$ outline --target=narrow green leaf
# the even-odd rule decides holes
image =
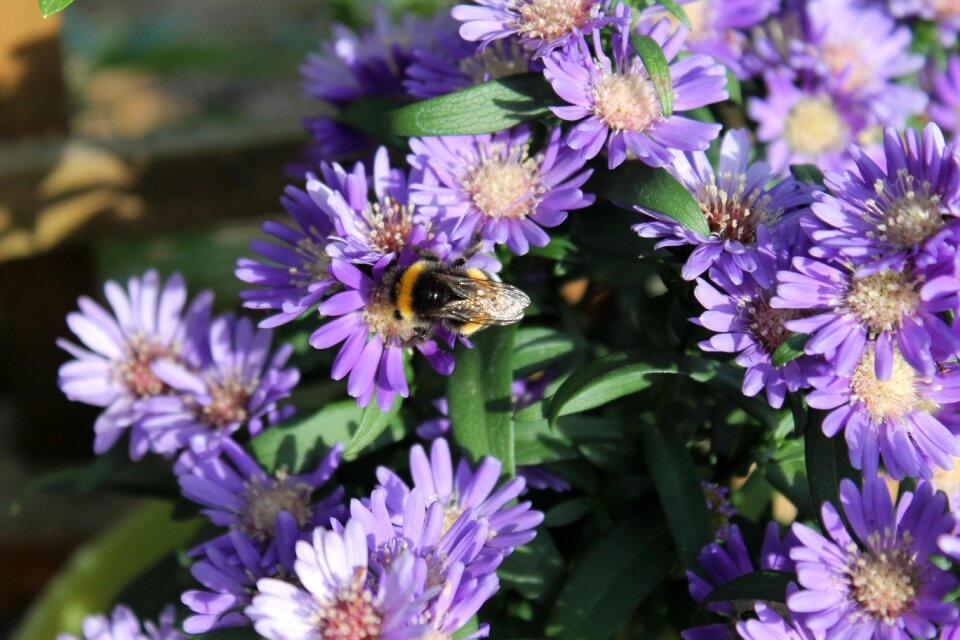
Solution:
[[[813,516],[816,512],[810,493],[806,470],[806,463],[804,453],[804,441],[799,439],[792,439],[782,442],[778,448],[767,452],[760,456],[757,462],[760,469],[764,476],[771,485],[786,496],[798,509],[804,515]]]
[[[824,412],[811,412],[811,420],[805,432],[805,448],[806,468],[811,498],[818,514],[824,503],[829,501],[835,506],[838,512],[842,513],[839,497],[839,484],[844,477],[858,480],[859,474],[850,464],[847,444],[842,434],[829,438],[823,432],[821,426]]]
[[[478,631],[479,627],[479,621],[477,616],[474,616],[461,627],[453,636],[453,640],[462,640],[469,637]]]
[[[422,101],[398,109],[387,114],[387,121],[391,132],[401,136],[436,136],[493,133],[548,114],[550,105],[559,102],[556,94],[541,74],[528,73],[487,82],[442,96]]]
[[[729,100],[737,104],[742,104],[742,90],[740,81],[728,67],[726,71],[727,79],[727,89],[729,97]]]
[[[577,341],[569,335],[552,329],[541,327],[524,327],[518,331],[515,342],[512,359],[512,365],[515,378],[521,378],[543,369],[570,354],[578,347]]]
[[[824,174],[817,166],[810,164],[796,164],[790,166],[790,172],[796,179],[809,185],[824,187]]]
[[[540,529],[533,541],[514,550],[497,570],[497,574],[504,589],[511,589],[528,599],[538,602],[543,602],[555,593],[556,588],[564,573],[564,561],[549,532]]]
[[[48,17],[63,10],[68,6],[73,3],[74,0],[39,0],[39,7],[43,17]]]
[[[668,527],[682,563],[687,570],[699,571],[698,556],[703,547],[710,543],[714,537],[704,495],[690,454],[671,424],[663,421],[659,424],[642,424],[641,435],[644,447],[644,456],[650,476],[654,483]]]
[[[378,141],[387,142],[393,142],[399,140],[398,138],[391,139],[390,131],[387,125],[387,114],[410,103],[408,101],[395,98],[373,97],[365,97],[353,101],[337,114],[337,121],[357,130]]]
[[[545,636],[576,640],[595,640],[607,638],[619,627],[668,575],[674,560],[668,540],[661,527],[651,519],[632,516],[621,520],[607,533],[598,539],[582,558],[565,584],[550,615]]]
[[[772,363],[774,367],[780,367],[797,358],[804,354],[803,348],[811,336],[807,334],[793,333],[777,348],[772,357]]]
[[[595,444],[608,444],[612,446],[621,446],[627,438],[622,421],[597,416],[575,415],[561,417],[552,430],[543,413],[546,403],[541,402],[530,406],[515,416],[515,461],[517,465],[528,465],[580,458],[578,448]]]
[[[594,506],[594,499],[587,497],[581,497],[562,502],[547,510],[544,521],[545,527],[560,527],[568,525],[581,519],[591,512]]]
[[[475,348],[458,350],[456,368],[448,379],[447,394],[452,431],[456,441],[468,451],[474,460],[488,455],[496,457],[502,463],[503,473],[513,476],[515,461],[512,410],[512,349],[517,326],[489,328],[471,338]]]
[[[666,215],[691,230],[704,235],[709,235],[710,231],[701,209],[688,190],[664,169],[651,167],[639,161],[632,161],[623,164],[613,171],[606,171],[596,174],[590,188],[596,193],[623,206],[637,206]]]
[[[10,504],[10,511],[14,516],[21,511],[24,503],[31,497],[59,489],[71,489],[79,493],[84,493],[103,487],[115,473],[128,462],[126,447],[118,445],[96,458],[88,464],[54,471],[43,475],[29,483]]]
[[[392,420],[398,413],[403,399],[397,394],[389,411],[383,413],[376,405],[375,401],[371,401],[363,410],[356,430],[352,438],[345,448],[343,455],[346,460],[354,458],[364,449],[373,443],[387,428]]]
[[[674,96],[669,66],[660,45],[650,36],[633,34],[630,38],[630,42],[640,57],[657,94],[661,107],[661,114],[664,119],[668,118],[672,115]]]
[[[715,602],[744,601],[760,601],[776,603],[786,603],[786,590],[791,581],[796,581],[796,575],[789,572],[766,570],[761,570],[739,576],[728,582],[718,586],[699,604],[702,607]]]
[[[691,21],[682,8],[673,0],[657,0],[650,4],[656,4],[661,6],[674,16],[686,27],[691,30],[693,29]]]

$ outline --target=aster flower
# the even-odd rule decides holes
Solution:
[[[384,574],[377,577],[369,574],[367,541],[363,526],[351,519],[342,532],[319,529],[314,530],[312,542],[300,541],[296,547],[295,573],[303,587],[272,578],[263,578],[257,581],[258,591],[245,611],[257,632],[269,640],[355,638],[378,638],[382,640],[402,640],[424,636],[428,626],[418,623],[418,612],[423,603],[416,596],[423,591],[424,563],[409,553],[403,553]]]
[[[926,114],[933,123],[955,135],[960,131],[960,55],[952,55],[947,57],[945,69],[931,69],[929,80],[931,101]]]
[[[277,403],[288,396],[300,379],[296,368],[283,368],[292,353],[291,345],[283,345],[271,354],[272,333],[267,329],[255,329],[249,318],[238,318],[229,313],[213,320],[210,326],[209,349],[201,366],[193,369],[168,361],[155,362],[151,370],[171,392],[144,401],[143,429],[150,439],[151,448],[160,454],[171,455],[178,450],[188,448],[200,457],[215,455],[225,439],[246,425],[250,434],[255,435],[261,431],[265,422],[271,423],[289,415],[289,411],[279,409]]]
[[[721,144],[719,164],[715,172],[703,151],[677,155],[673,163],[665,168],[689,190],[698,203],[710,230],[707,236],[693,231],[661,213],[643,208],[635,209],[656,220],[635,225],[633,229],[642,237],[661,238],[656,248],[693,244],[695,248],[684,266],[682,276],[689,280],[696,278],[714,265],[737,285],[742,284],[744,271],[751,272],[757,269],[758,259],[755,249],[758,229],[771,226],[808,206],[812,200],[812,191],[790,175],[769,187],[777,176],[765,162],[749,163],[750,144],[748,132],[742,128],[726,132]]]
[[[759,602],[755,604],[756,619],[747,620],[738,622],[736,628],[740,638],[744,640],[821,640],[821,638],[801,622],[788,615],[786,619],[771,607]],[[792,582],[787,591],[788,597],[798,589]]]
[[[960,217],[960,158],[946,144],[939,128],[930,122],[920,134],[911,129],[905,130],[903,139],[893,127],[884,130],[884,161],[879,166],[860,148],[851,146],[850,151],[856,170],[843,173],[826,172],[826,184],[832,194],[820,193],[812,209],[823,228],[811,233],[819,256],[846,258],[855,263],[863,274],[889,269],[902,272],[910,260],[923,250],[936,252],[938,248],[925,246],[937,236],[948,241],[951,237],[939,235]]]
[[[281,202],[296,224],[296,228],[273,220],[262,223],[263,232],[280,241],[281,245],[254,239],[250,249],[261,255],[261,259],[239,258],[235,275],[241,280],[260,288],[240,292],[246,308],[276,310],[275,314],[259,322],[260,328],[271,328],[284,324],[301,316],[325,297],[334,281],[328,270],[329,260],[326,250],[328,238],[333,232],[333,224],[328,215],[302,190],[288,185]]]
[[[59,634],[56,640],[187,640],[175,627],[174,610],[172,606],[165,607],[156,624],[149,621],[142,623],[131,609],[122,604],[115,607],[109,618],[101,614],[88,616],[84,619],[82,627],[82,637],[70,634]]]
[[[519,127],[492,135],[458,136],[411,139],[411,164],[424,172],[424,183],[413,185],[412,200],[424,214],[435,216],[439,227],[447,229],[451,241],[467,241],[478,236],[488,242],[506,244],[514,254],[526,254],[530,246],[544,247],[551,239],[542,227],[555,227],[565,220],[568,210],[585,208],[595,201],[594,195],[583,193],[580,188],[592,174],[590,170],[579,172],[586,161],[564,144],[560,127],[552,130],[543,150],[532,155],[530,147],[530,127]]]
[[[264,547],[263,555],[266,563],[275,563],[278,546],[292,549],[299,532],[327,524],[331,517],[341,517],[343,490],[339,487],[323,500],[315,499],[315,495],[330,478],[338,466],[343,447],[339,443],[329,450],[315,470],[308,474],[292,475],[282,469],[270,476],[257,462],[229,437],[221,442],[222,458],[198,458],[189,454],[181,458],[177,465],[178,481],[184,497],[204,507],[201,511],[215,525],[239,531],[256,544]],[[211,546],[229,545],[229,532],[203,544],[198,550]]]
[[[807,627],[817,633],[826,633],[828,637],[876,637],[894,640],[936,637],[938,625],[950,623],[957,619],[957,608],[943,599],[958,583],[954,577],[931,562],[930,556],[937,552],[937,538],[954,529],[954,519],[946,510],[946,497],[934,493],[929,484],[920,483],[914,493],[904,493],[894,509],[886,483],[878,477],[864,479],[862,493],[849,478],[840,483],[840,498],[851,533],[832,504],[825,502],[821,510],[826,537],[803,524],[795,523],[792,529],[800,543],[791,550],[801,589],[788,597],[787,604],[792,614],[803,616]]]
[[[162,361],[187,365],[196,362],[204,348],[212,301],[211,292],[200,293],[188,306],[186,288],[182,277],[177,273],[162,284],[156,271],[147,271],[142,278],[130,278],[125,290],[118,282],[108,281],[104,288],[111,311],[105,309],[88,297],[78,299],[79,311],[67,315],[68,324],[83,346],[59,339],[57,344],[75,358],[60,367],[59,386],[69,399],[104,408],[94,426],[95,434],[94,451],[99,455],[110,449],[126,430],[130,430],[129,455],[135,460],[143,457],[149,449],[148,439],[140,424],[140,401],[168,393],[171,388],[152,371],[153,364]]]
[[[696,121],[677,114],[727,99],[725,70],[707,56],[694,54],[670,65],[674,93],[673,114],[668,118],[663,117],[656,91],[641,60],[629,44],[631,8],[621,3],[616,6],[616,22],[612,36],[613,60],[603,52],[599,29],[593,32],[593,58],[584,36],[578,34],[562,52],[555,52],[544,59],[545,75],[558,95],[570,105],[550,108],[559,118],[577,123],[568,135],[567,144],[589,159],[598,155],[606,142],[608,165],[611,169],[623,163],[630,151],[646,164],[657,167],[669,164],[678,151],[706,150],[720,131],[721,125]],[[681,25],[670,35],[670,21],[663,18],[646,33],[662,46],[666,61],[672,61],[681,50],[688,32]]]
[[[957,42],[957,35],[960,31],[960,6],[950,0],[888,0],[890,13],[896,18],[917,17],[934,22],[937,26],[940,42],[944,47],[951,47]]]
[[[877,379],[874,348],[870,345],[850,376],[830,375],[810,378],[815,390],[807,394],[807,402],[811,407],[830,411],[821,425],[825,434],[831,438],[843,429],[849,449],[851,462],[856,468],[874,472],[881,457],[889,475],[897,479],[904,476],[930,478],[934,467],[953,469],[953,456],[960,456],[960,444],[945,423],[952,421],[945,415],[956,411],[960,396],[960,370],[953,363],[930,375],[924,375],[917,371],[894,349],[890,374],[885,380]]]
[[[609,0],[477,0],[477,5],[460,4],[454,7],[450,15],[463,23],[460,29],[460,36],[467,41],[479,41],[484,48],[495,40],[517,36],[523,46],[534,51],[534,57],[541,57],[562,46],[580,33],[587,33],[606,24],[608,20],[604,17],[609,5]]]

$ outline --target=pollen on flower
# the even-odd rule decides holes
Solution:
[[[848,549],[849,554],[845,571],[850,587],[852,597],[859,606],[858,616],[876,619],[890,625],[913,606],[919,585],[919,578],[915,567],[916,555],[910,548],[911,536],[907,531],[899,539],[893,531],[873,532],[867,541],[869,549],[864,552],[852,544]]]
[[[847,305],[871,334],[892,330],[900,325],[904,317],[912,313],[920,303],[920,294],[915,282],[907,272],[896,272],[889,269],[866,277],[852,279],[845,297]]]
[[[933,0],[933,6],[934,12],[937,18],[940,19],[952,18],[960,16],[960,0]]]
[[[519,33],[524,36],[549,42],[555,40],[580,29],[597,15],[596,0],[511,0],[510,6],[517,15],[516,27]]]
[[[139,334],[127,343],[124,348],[125,354],[124,360],[116,362],[114,371],[119,380],[135,397],[144,398],[159,395],[167,390],[167,385],[153,373],[151,366],[156,360],[175,356],[175,350],[160,344],[158,339]]]
[[[300,265],[289,267],[291,282],[294,286],[305,287],[319,281],[328,280],[330,277],[328,269],[330,262],[330,258],[326,252],[325,245],[317,243],[309,238],[303,238],[296,244],[296,251],[303,259]]]
[[[357,567],[352,580],[342,586],[331,600],[318,603],[318,608],[311,621],[319,637],[328,640],[372,640],[381,636],[382,618],[373,601],[373,593],[365,586],[366,572],[365,567]]]
[[[219,429],[246,420],[248,416],[247,406],[256,383],[250,384],[244,383],[233,378],[228,378],[220,383],[208,382],[211,397],[211,401],[199,409],[200,419],[205,423]]]
[[[594,112],[600,118],[614,131],[630,131],[639,133],[644,131],[652,124],[660,119],[662,111],[654,86],[644,71],[639,67],[622,74],[604,72],[593,88]]]
[[[377,334],[385,341],[395,338],[405,345],[417,335],[417,328],[411,321],[397,317],[394,306],[388,304],[376,293],[368,302],[362,310],[362,318],[370,331]]]
[[[814,156],[842,147],[846,138],[847,128],[836,109],[828,97],[800,99],[790,110],[785,120],[784,137],[791,148],[798,153]]]
[[[877,377],[875,370],[875,350],[867,349],[851,376],[850,387],[852,398],[859,401],[876,424],[885,421],[898,422],[911,411],[919,408],[929,411],[937,408],[918,393],[918,384],[923,380],[898,351],[894,351],[892,371],[889,379],[880,381]]]
[[[386,197],[382,201],[368,204],[363,215],[369,226],[368,237],[371,247],[382,253],[399,253],[407,244],[410,234],[414,227],[414,208],[409,205],[400,203],[390,197]]]
[[[756,299],[745,303],[747,312],[750,317],[749,327],[751,332],[763,345],[769,354],[773,354],[793,332],[784,327],[785,322],[801,317],[805,313],[801,310],[773,308],[765,297],[761,296]]]
[[[241,527],[250,538],[256,540],[267,540],[275,535],[276,515],[284,511],[291,514],[296,522],[298,528],[302,528],[308,524],[313,516],[310,500],[312,488],[305,483],[292,481],[285,471],[281,469],[274,480],[264,483],[257,477],[244,484],[244,494],[246,501],[246,507],[242,514]]]
[[[494,80],[515,75],[529,71],[529,56],[515,40],[498,40],[491,43],[485,48],[471,56],[466,58],[459,63],[460,70],[475,82]]]
[[[906,248],[922,242],[937,232],[943,225],[940,195],[935,193],[932,185],[926,181],[919,180],[906,169],[899,169],[895,180],[891,183],[878,179],[874,186],[876,197],[865,201],[864,208],[865,213],[877,219],[877,223],[867,236],[900,247]]]
[[[713,174],[698,186],[694,195],[705,217],[711,232],[722,238],[736,240],[746,243],[755,241],[757,227],[761,224],[771,224],[776,222],[784,211],[779,208],[770,208],[771,196],[759,188],[746,190],[746,175],[726,172],[718,178]]]
[[[534,212],[545,189],[540,183],[539,167],[541,158],[529,156],[528,146],[506,147],[500,145],[481,151],[475,162],[466,171],[460,180],[462,188],[469,194],[474,205],[486,216],[492,218],[514,218],[521,219]]]

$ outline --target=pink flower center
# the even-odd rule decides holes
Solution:
[[[469,195],[475,207],[487,217],[498,219],[508,218],[521,219],[536,211],[540,196],[546,191],[540,183],[539,167],[540,157],[529,157],[527,145],[515,147],[497,147],[480,151],[481,155],[467,170],[461,180],[461,186]]]
[[[898,540],[895,533],[888,531],[871,533],[868,542],[869,550],[863,551],[852,544],[848,550],[849,554],[845,570],[852,597],[860,606],[859,617],[877,619],[888,625],[892,624],[912,607],[919,583],[916,567],[916,555],[910,548],[911,535],[905,531],[902,540]]]
[[[960,16],[960,0],[933,0],[933,7],[937,18],[952,18]]]
[[[616,132],[626,131],[640,133],[661,118],[661,107],[654,87],[643,69],[635,66],[628,73],[612,73],[604,72],[594,86],[594,113]]]
[[[127,388],[134,397],[141,398],[150,397],[162,394],[167,390],[167,385],[154,374],[151,367],[154,362],[162,359],[175,357],[175,349],[162,345],[156,336],[149,337],[139,334],[125,345],[125,360],[115,363],[115,374]]]
[[[725,173],[718,177],[712,174],[709,180],[701,183],[694,194],[712,232],[722,238],[736,240],[746,243],[755,241],[757,228],[761,223],[768,224],[776,222],[783,213],[782,209],[770,207],[772,198],[759,187],[747,191],[745,174],[738,174]]]
[[[210,389],[211,401],[200,408],[200,417],[204,423],[208,424],[218,429],[222,429],[239,422],[246,420],[248,416],[247,406],[256,384],[247,385],[232,378],[228,379],[218,384],[208,383]]]
[[[357,567],[352,580],[347,584],[343,585],[331,601],[320,603],[313,622],[319,637],[325,640],[372,640],[380,637],[382,622],[382,618],[373,601],[373,594],[365,585],[366,571],[365,567]]]
[[[298,528],[304,528],[314,516],[310,503],[312,488],[307,484],[293,482],[284,470],[277,472],[276,479],[265,484],[257,477],[245,484],[246,507],[242,515],[241,527],[248,536],[255,540],[268,540],[276,534],[275,528],[276,516],[283,511],[290,513],[296,521]]]
[[[511,0],[509,7],[517,14],[516,27],[520,35],[549,42],[560,38],[581,28],[597,15],[597,8],[595,0]]]
[[[384,254],[391,253],[399,254],[408,243],[409,237],[415,226],[413,221],[414,209],[412,205],[401,204],[389,196],[380,202],[368,204],[367,208],[364,212],[364,216],[369,228],[367,235],[372,248]]]

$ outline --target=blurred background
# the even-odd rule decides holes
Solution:
[[[220,308],[234,307],[239,284],[232,269],[256,232],[258,220],[276,211],[278,198],[288,178],[283,171],[305,140],[300,120],[317,108],[299,97],[298,65],[327,35],[334,20],[354,26],[369,22],[373,3],[367,0],[283,0],[275,2],[216,0],[77,0],[62,13],[43,20],[35,0],[2,0],[0,8],[0,440],[0,637],[11,637],[20,624],[32,617],[33,637],[44,637],[35,623],[44,611],[26,612],[47,587],[46,605],[59,593],[60,605],[97,586],[49,585],[68,566],[74,573],[94,561],[89,542],[129,516],[128,538],[151,528],[150,512],[143,516],[143,499],[112,492],[58,489],[59,484],[76,484],[76,471],[91,461],[93,408],[67,402],[56,386],[57,368],[66,358],[53,341],[68,334],[64,318],[84,293],[102,301],[102,281],[140,274],[149,267],[184,273],[192,290],[214,288]],[[439,0],[396,0],[387,3],[395,13],[429,11]],[[134,493],[149,494],[150,487],[133,487]]]

